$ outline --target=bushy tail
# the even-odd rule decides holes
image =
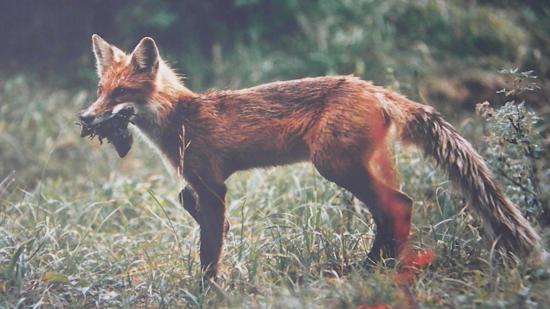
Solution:
[[[482,158],[474,149],[471,144],[460,135],[451,124],[445,121],[439,113],[429,106],[415,104],[412,114],[406,119],[401,131],[402,138],[406,141],[410,142],[423,149],[426,155],[433,157],[441,167],[447,171],[451,179],[460,186],[462,190],[470,197],[471,205],[481,216],[485,224],[489,226],[491,231],[500,244],[513,251],[523,255],[534,253],[541,259],[546,254],[541,244],[541,238],[527,220],[522,215],[520,211],[506,196],[495,180],[493,175]]]

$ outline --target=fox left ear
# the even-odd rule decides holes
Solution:
[[[92,40],[93,50],[96,60],[96,65],[98,76],[101,77],[103,72],[110,66],[115,62],[120,61],[124,57],[124,53],[121,50],[107,42],[97,34],[92,34]]]
[[[152,74],[157,72],[159,65],[159,54],[158,49],[154,40],[150,37],[146,37],[141,40],[132,53],[131,63],[132,63],[137,72],[143,72]]]

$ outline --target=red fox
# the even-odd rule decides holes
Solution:
[[[81,124],[88,127],[100,124],[102,120],[131,107],[133,113],[131,121],[162,153],[188,184],[179,194],[183,206],[200,225],[200,261],[206,276],[211,277],[216,275],[224,237],[229,226],[225,216],[226,179],[236,171],[259,167],[280,165],[309,160],[325,178],[348,190],[368,207],[376,224],[377,232],[368,258],[375,261],[383,257],[399,257],[406,246],[410,231],[412,200],[397,189],[393,177],[393,165],[386,152],[388,133],[393,126],[397,135],[404,143],[416,145],[439,164],[470,199],[470,204],[480,216],[500,245],[523,256],[534,254],[540,260],[547,256],[539,235],[517,208],[505,195],[482,158],[462,136],[431,107],[414,102],[396,93],[351,76],[330,76],[269,83],[246,89],[231,91],[212,91],[202,94],[195,93],[185,87],[178,76],[162,59],[153,38],[143,38],[129,56],[97,35],[92,38],[99,82],[96,101],[80,114]],[[118,152],[123,157],[132,144],[127,144],[126,151]]]

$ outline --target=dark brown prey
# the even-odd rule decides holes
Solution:
[[[81,127],[81,137],[86,137],[88,136],[92,139],[97,136],[101,144],[105,137],[115,148],[120,157],[122,158],[126,156],[132,146],[133,140],[131,133],[129,132],[128,125],[131,121],[132,117],[135,113],[133,108],[130,106],[121,110],[115,114],[109,114],[100,118],[92,124],[87,124],[82,122],[78,122]]]

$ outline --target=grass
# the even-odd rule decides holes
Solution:
[[[361,266],[374,235],[373,224],[367,212],[346,192],[321,178],[310,164],[301,164],[273,169],[246,171],[229,178],[228,211],[232,229],[227,237],[219,282],[201,289],[198,252],[198,226],[175,200],[182,183],[170,176],[151,150],[141,142],[137,142],[128,159],[119,160],[110,145],[98,146],[96,142],[80,140],[77,127],[72,124],[76,114],[90,99],[88,94],[53,90],[17,78],[2,84],[0,94],[0,136],[2,164],[0,170],[0,307],[41,307],[255,307],[288,308],[315,307],[337,308],[386,303],[398,308],[406,303],[408,297],[394,281],[395,269],[381,265],[368,270]],[[415,151],[401,150],[396,158],[399,164],[404,189],[415,201],[412,247],[433,249],[435,261],[419,274],[410,288],[420,307],[431,308],[446,307],[491,308],[512,307],[533,308],[550,306],[546,295],[550,285],[547,272],[491,249],[493,244],[478,230],[479,223],[465,209],[465,202],[443,175]]]

